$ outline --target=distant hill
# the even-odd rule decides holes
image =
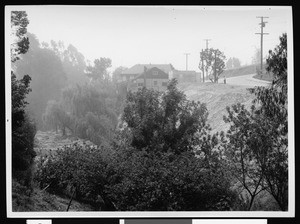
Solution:
[[[223,115],[227,115],[226,106],[230,106],[239,102],[245,104],[249,109],[253,99],[253,95],[251,95],[245,86],[240,86],[224,84],[202,83],[196,83],[192,84],[185,83],[177,85],[187,96],[189,100],[199,101],[202,103],[206,103],[208,110],[209,114],[208,118],[208,122],[211,126],[213,132],[222,131],[226,131],[229,126],[223,120]]]

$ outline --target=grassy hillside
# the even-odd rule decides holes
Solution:
[[[244,75],[255,74],[257,68],[260,68],[260,65],[258,64],[253,64],[255,65],[251,65],[243,66],[239,68],[225,70],[221,75],[221,77],[226,76],[227,78],[232,77],[234,77]]]
[[[223,120],[223,115],[227,115],[226,107],[239,102],[244,104],[249,107],[250,107],[253,96],[248,92],[246,87],[242,86],[236,86],[225,84],[202,83],[198,83],[190,84],[186,83],[184,84],[180,84],[179,88],[184,91],[187,96],[189,100],[199,101],[202,103],[206,103],[209,112],[208,123],[212,126],[213,132],[222,131],[228,130],[228,125]]]

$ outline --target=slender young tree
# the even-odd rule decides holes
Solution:
[[[274,198],[277,202],[280,208],[285,212],[288,208],[288,113],[287,90],[287,64],[286,33],[280,37],[280,44],[276,47],[274,51],[270,51],[267,61],[267,70],[273,72],[275,79],[270,87],[256,87],[249,90],[255,97],[250,111],[246,110],[243,105],[233,105],[231,109],[227,108],[229,115],[223,119],[231,124],[231,126],[227,134],[230,143],[226,145],[228,154],[228,158],[231,158],[233,168],[238,168],[236,174],[242,177],[240,182],[244,183],[244,188],[248,191],[252,198],[256,195],[263,189],[267,190]],[[252,180],[245,167],[251,166],[251,172],[254,172],[255,181],[253,186],[247,184],[247,180]],[[251,189],[257,190],[250,194]],[[232,158],[237,158],[237,160],[232,160]]]
[[[206,72],[211,82],[216,83],[218,82],[218,79],[220,75],[224,70],[225,66],[225,62],[224,61],[226,58],[223,52],[222,53],[219,49],[215,49],[211,48],[205,50],[200,53],[200,57],[201,59],[199,65],[200,68],[204,67],[204,69]]]

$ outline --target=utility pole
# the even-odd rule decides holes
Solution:
[[[210,39],[204,39],[202,40],[206,41],[206,50],[208,50],[208,42],[212,40]],[[206,76],[208,76],[208,72],[206,67]]]
[[[259,18],[261,19],[261,23],[258,24],[261,26],[261,32],[259,33],[254,33],[257,34],[261,35],[261,75],[262,77],[263,69],[263,35],[266,35],[270,33],[263,33],[263,29],[265,26],[266,23],[268,23],[264,21],[264,18],[270,18],[268,17],[258,16],[255,18]]]
[[[205,81],[204,67],[203,54],[203,50],[202,48],[200,55],[201,62],[202,68],[201,66],[203,77],[203,84]]]
[[[217,79],[216,68],[216,57],[217,59],[216,55],[217,51],[215,49],[214,51],[215,56],[214,59],[214,82],[217,83]]]
[[[190,53],[184,53],[186,56],[186,72],[188,69],[188,55],[190,55]]]
[[[212,40],[210,39],[204,39],[205,42],[206,40],[206,49],[208,49],[208,42]]]

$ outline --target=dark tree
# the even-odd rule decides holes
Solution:
[[[27,95],[31,90],[29,86],[32,78],[28,75],[24,75],[24,77],[18,80],[14,71],[11,71],[11,84],[12,116],[12,175],[28,187],[30,185],[33,160],[35,156],[34,145],[33,147],[35,132],[36,134],[35,126],[29,117],[26,112],[26,105],[28,104],[26,100]],[[29,41],[26,36],[28,21],[26,11],[12,11],[11,16],[11,23],[12,33],[15,38],[15,42],[11,46],[11,62],[13,63],[20,59],[20,54],[24,54],[28,51],[29,45]]]
[[[230,210],[236,194],[230,189],[230,182],[220,165],[221,157],[214,151],[219,143],[218,135],[209,136],[210,127],[206,125],[207,113],[206,105],[196,102],[188,101],[183,93],[176,88],[177,81],[173,79],[169,83],[167,91],[162,94],[153,90],[142,89],[135,93],[129,93],[124,111],[123,119],[128,126],[120,131],[120,135],[113,144],[114,153],[109,164],[108,169],[111,174],[109,178],[109,184],[105,188],[108,195],[115,204],[118,210],[125,211],[188,211],[203,210],[207,211]]]
[[[273,51],[271,50],[269,51],[269,55],[266,61],[267,61],[267,65],[266,69],[268,72],[272,72],[275,78],[273,82],[273,85],[284,87],[287,87],[287,36],[285,32],[279,39],[280,39],[280,43]]]
[[[133,137],[132,146],[136,147],[140,149],[150,146],[154,149],[166,152],[169,150],[173,150],[176,154],[185,151],[191,151],[193,147],[194,134],[200,130],[205,126],[208,113],[205,105],[198,102],[190,101],[187,100],[183,92],[179,91],[176,86],[177,82],[174,78],[168,85],[166,93],[161,94],[158,92],[152,91],[145,88],[135,93],[129,93],[127,99],[127,103],[124,109],[123,120],[126,122],[133,133]]]
[[[11,79],[12,77],[12,158],[13,172],[13,176],[18,178],[20,180],[25,180],[24,184],[28,185],[31,177],[30,174],[30,167],[36,154],[34,150],[34,138],[36,131],[35,126],[28,116],[25,110],[27,103],[25,99],[27,94],[32,90],[29,88],[30,76],[26,75],[21,79],[17,80],[15,75],[12,71]],[[29,173],[26,173],[27,169]]]
[[[15,38],[15,42],[11,45],[11,61],[14,62],[18,60],[20,54],[24,54],[28,51],[29,47],[29,41],[27,35],[26,37],[27,30],[27,26],[29,23],[29,21],[27,17],[27,13],[24,11],[12,11],[11,14],[11,25],[12,33]]]

